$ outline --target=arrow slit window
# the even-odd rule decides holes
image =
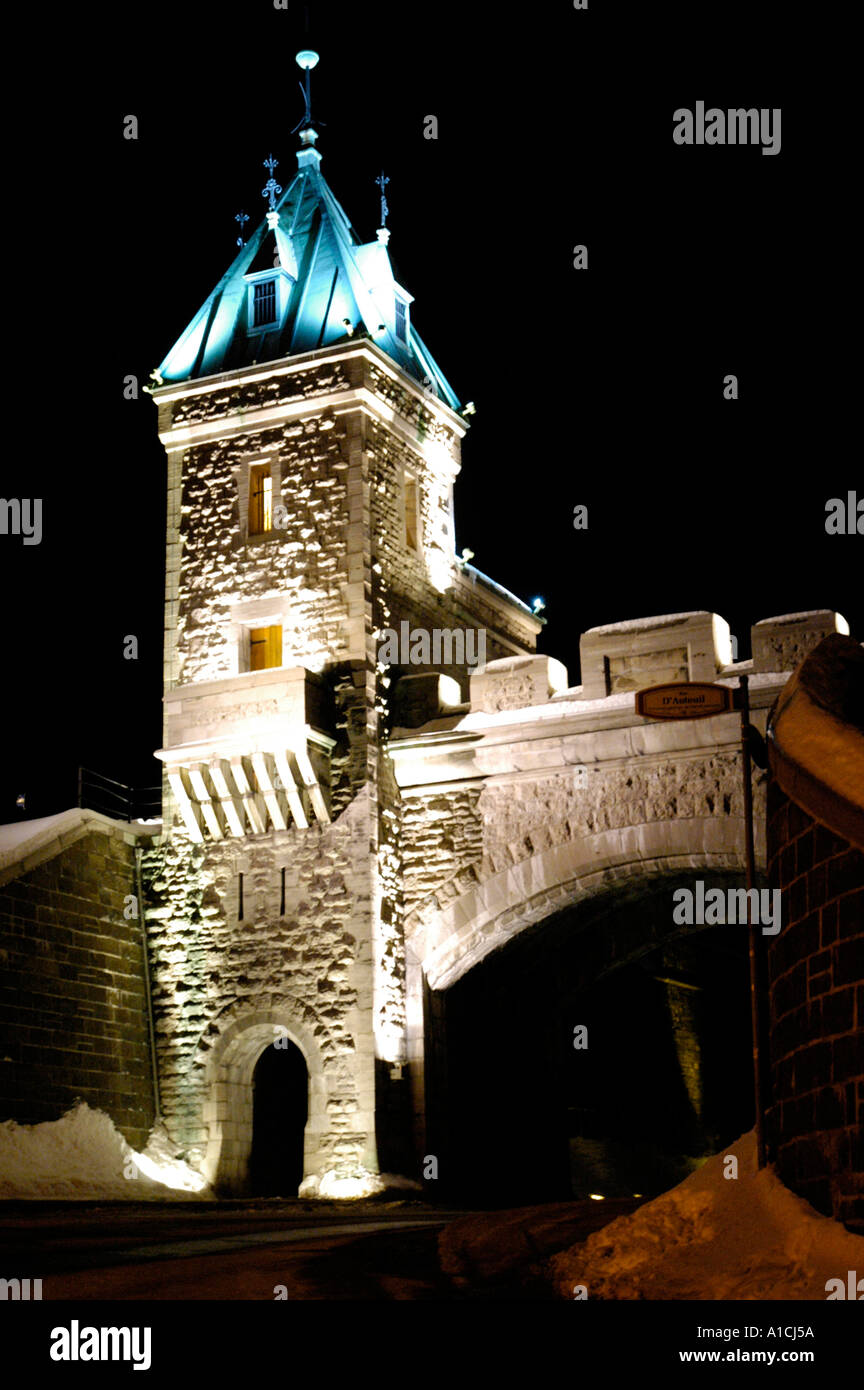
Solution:
[[[403,484],[405,535],[405,542],[408,549],[415,551],[419,550],[419,535],[420,531],[419,510],[419,499],[417,479],[414,475],[406,471],[404,475]]]
[[[269,464],[251,466],[249,481],[249,535],[263,534],[272,530],[272,506],[273,484],[271,469]]]

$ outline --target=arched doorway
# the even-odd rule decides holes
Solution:
[[[294,1197],[303,1179],[305,1130],[308,1117],[308,1099],[309,1079],[305,1059],[299,1048],[284,1035],[264,1049],[255,1066],[252,1082],[253,1088],[252,1145],[249,1160],[249,1191],[252,1196]]]
[[[262,1000],[256,1010],[238,1003],[227,1010],[220,1021],[219,1035],[211,1047],[205,1064],[208,1095],[205,1107],[208,1135],[203,1171],[220,1195],[245,1196],[249,1191],[249,1164],[253,1135],[253,1079],[257,1063],[269,1049],[284,1055],[287,1043],[299,1049],[307,1069],[308,1117],[305,1128],[305,1177],[319,1174],[327,1164],[321,1149],[321,1136],[329,1130],[327,1107],[328,1094],[320,1043],[329,1041],[327,1031],[308,1007],[293,999]]]

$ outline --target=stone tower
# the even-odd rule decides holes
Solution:
[[[411,295],[393,278],[386,227],[362,243],[321,174],[314,128],[306,125],[294,176],[283,193],[271,175],[270,210],[154,375],[160,437],[168,458],[164,711],[164,833],[144,862],[162,1112],[169,1132],[223,1192],[247,1190],[254,1139],[256,1068],[267,1049],[301,1052],[308,1085],[305,1111],[284,1117],[286,1147],[299,1125],[304,1193],[358,1193],[372,1189],[379,1170],[420,1175],[411,1119],[424,1079],[409,1055],[400,876],[400,800],[386,747],[389,730],[426,723],[466,698],[471,634],[483,633],[487,660],[531,652],[540,626],[526,605],[455,557],[452,494],[466,422],[455,394],[414,329]],[[389,666],[378,659],[387,630],[406,636],[443,634],[441,643],[418,643]]]

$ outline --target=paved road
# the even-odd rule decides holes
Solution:
[[[295,1201],[147,1204],[9,1203],[0,1208],[0,1247],[4,1277],[42,1278],[42,1300],[269,1300],[282,1296],[292,1300],[449,1300],[548,1297],[541,1281],[526,1279],[530,1264],[545,1253],[580,1239],[639,1202],[610,1202],[608,1212],[586,1202],[530,1209],[528,1234],[520,1230],[526,1213],[477,1213],[437,1209],[422,1201],[408,1199],[382,1203],[314,1203]],[[456,1284],[441,1273],[438,1255],[438,1235],[451,1221],[464,1216],[479,1216],[480,1241]]]
[[[0,1247],[7,1276],[42,1278],[43,1299],[275,1300],[278,1290],[291,1299],[447,1299],[454,1296],[449,1282],[438,1269],[437,1236],[442,1226],[462,1212],[436,1212],[422,1204],[400,1203],[348,1211],[343,1207],[313,1211],[299,1203],[268,1203],[191,1209],[55,1208],[4,1213],[0,1218]]]

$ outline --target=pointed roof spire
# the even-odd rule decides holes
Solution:
[[[396,281],[386,248],[390,234],[385,190],[390,180],[383,172],[376,181],[381,191],[381,227],[374,242],[363,243],[320,172],[321,157],[315,147],[319,132],[312,126],[309,72],[320,60],[313,50],[301,50],[296,60],[306,75],[304,120],[299,123],[301,148],[297,152],[298,171],[284,192],[273,176],[278,162],[271,154],[263,163],[270,176],[261,193],[268,202],[264,220],[246,240],[244,214],[237,215],[240,233],[236,258],[158,368],[158,384],[204,378],[234,368],[289,357],[333,344],[358,334],[371,340],[397,364],[455,410],[461,404],[414,328],[408,311],[414,297]],[[272,280],[264,318],[256,318],[256,297],[260,283]]]

